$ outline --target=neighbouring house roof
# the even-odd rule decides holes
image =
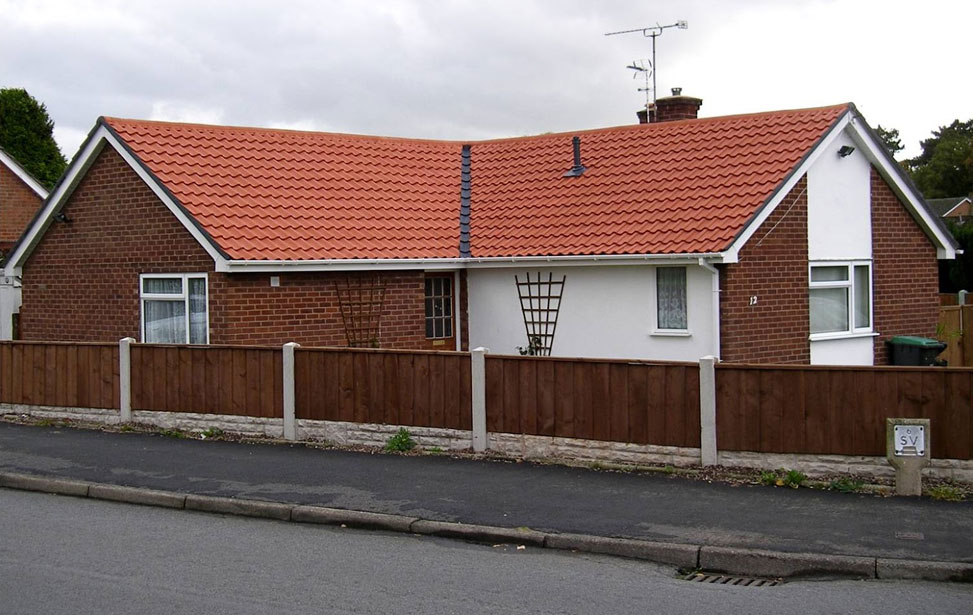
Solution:
[[[880,145],[851,103],[817,108],[645,124],[470,143],[101,118],[12,259],[19,268],[105,143],[117,149],[216,261],[217,271],[270,266],[333,267],[358,263],[456,262],[473,259],[707,256],[731,263],[742,245],[832,139],[849,128],[870,160],[911,208],[918,221],[948,258],[955,246],[921,205],[921,197]],[[572,139],[579,138],[583,174],[564,176],[573,166]]]
[[[48,195],[48,190],[34,177],[9,154],[0,147],[0,164],[4,165],[26,185],[42,200],[46,199]]]
[[[941,217],[946,216],[957,207],[970,200],[969,197],[962,196],[960,197],[954,197],[931,199],[926,199],[926,202],[932,211],[937,215]]]

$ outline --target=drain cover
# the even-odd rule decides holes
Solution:
[[[682,578],[685,580],[695,582],[724,585],[728,585],[752,587],[758,587],[777,586],[783,584],[783,581],[779,579],[771,579],[748,577],[731,576],[701,573],[692,573]]]

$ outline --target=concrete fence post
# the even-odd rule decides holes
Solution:
[[[295,401],[295,350],[301,346],[293,342],[284,343],[282,348],[283,356],[282,360],[283,380],[283,437],[287,440],[297,440]]]
[[[472,443],[474,452],[484,452],[488,447],[486,420],[486,388],[485,365],[485,355],[489,352],[489,348],[479,347],[471,350],[471,359]]]
[[[712,355],[703,357],[699,361],[700,410],[701,466],[712,466],[718,464],[716,425],[716,387],[715,364],[720,360]]]
[[[119,385],[120,413],[119,418],[122,423],[132,422],[131,391],[131,344],[135,342],[135,338],[126,337],[119,340]]]

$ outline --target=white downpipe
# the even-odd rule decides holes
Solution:
[[[461,301],[460,302],[461,292],[460,286],[461,278],[461,272],[458,270],[454,272],[454,310],[453,308],[454,320],[453,324],[455,340],[455,351],[462,351],[462,315],[460,311]]]
[[[720,321],[720,287],[719,270],[714,266],[702,258],[698,260],[699,266],[709,271],[712,275],[711,279],[712,297],[712,305],[711,309],[712,315],[712,337],[713,343],[712,356],[717,359],[721,356]]]

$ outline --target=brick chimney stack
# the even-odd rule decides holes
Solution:
[[[672,96],[657,99],[655,105],[643,110],[637,111],[640,124],[672,121],[690,119],[697,119],[698,111],[702,104],[702,99],[681,95],[681,88],[672,88]]]

